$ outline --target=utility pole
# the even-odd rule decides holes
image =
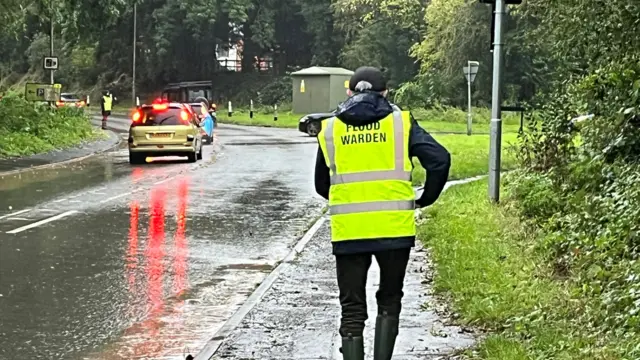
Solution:
[[[136,56],[137,34],[137,1],[134,1],[133,8],[133,44],[132,67],[132,103],[137,105],[136,100]]]
[[[500,197],[501,148],[502,122],[501,116],[502,90],[501,78],[503,65],[503,22],[506,9],[505,0],[495,0],[495,18],[493,62],[492,108],[492,115],[490,127],[489,179],[489,197],[494,202],[498,202]]]
[[[50,0],[50,57],[54,57],[54,15],[53,0]],[[53,86],[54,82],[54,69],[50,69],[50,82]]]

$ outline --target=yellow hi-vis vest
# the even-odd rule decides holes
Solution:
[[[317,137],[330,171],[331,186],[329,196],[332,242],[355,240],[385,239],[416,236],[416,228],[414,219],[415,195],[411,181],[412,164],[408,154],[411,120],[408,112],[397,111],[376,123],[363,126],[350,126],[335,118],[323,121],[323,128]]]
[[[103,96],[104,102],[104,111],[111,111],[112,107],[112,96],[110,95],[108,96]]]

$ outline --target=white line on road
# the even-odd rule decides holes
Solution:
[[[127,196],[132,194],[132,192],[127,192],[129,193],[125,193],[108,198],[99,202],[102,203],[100,204],[105,203],[122,197]]]
[[[77,213],[77,211],[75,210],[71,210],[66,212],[34,223],[6,232],[9,234],[14,234],[33,228],[37,227],[42,225],[68,216]]]
[[[0,220],[11,217],[25,213],[31,210],[32,209],[26,209],[22,210],[12,213],[2,216],[0,216]]]
[[[9,218],[6,220],[19,221],[29,221],[30,219],[18,217],[11,217],[13,218]]]
[[[167,182],[175,178],[175,177],[176,176],[172,177],[162,180],[155,182],[154,185],[159,185],[163,183]]]
[[[62,198],[64,199],[55,200],[54,203],[58,203],[63,202],[69,199],[66,198]]]

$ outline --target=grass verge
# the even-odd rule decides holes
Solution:
[[[464,135],[440,134],[434,134],[433,137],[451,153],[452,161],[449,177],[450,180],[456,180],[486,174],[488,173],[489,135],[474,135],[470,136]],[[503,134],[502,169],[509,170],[514,169],[516,165],[515,152],[511,149],[517,143],[517,134],[510,134]],[[417,159],[414,158],[413,185],[423,185],[426,175],[425,171],[420,165]]]
[[[571,277],[562,279],[554,277],[552,268],[548,263],[549,256],[537,248],[538,234],[520,223],[509,203],[499,206],[489,203],[487,196],[487,181],[478,181],[449,189],[434,206],[426,210],[421,216],[427,220],[419,227],[419,236],[432,251],[436,273],[434,284],[435,291],[446,297],[455,311],[459,312],[464,323],[493,331],[474,348],[466,353],[469,358],[495,360],[554,359],[632,359],[628,355],[639,339],[624,338],[621,333],[597,333],[587,319],[590,299],[580,296]]]
[[[230,118],[224,109],[217,112],[218,120],[222,123],[241,125],[270,127],[289,128],[297,128],[299,120],[303,115],[286,112],[279,113],[277,121],[274,121],[274,115],[260,112],[254,112],[254,118],[250,118],[249,112],[242,110],[236,110]],[[432,133],[447,132],[462,133],[466,134],[466,122],[461,122],[456,118],[449,120],[446,116],[440,117],[436,116],[433,112],[428,112],[429,118],[424,118],[416,117],[421,126],[428,131]],[[510,117],[505,119],[502,130],[506,133],[516,133],[519,128],[518,118]],[[472,131],[474,134],[489,133],[489,123],[483,121],[472,124]]]

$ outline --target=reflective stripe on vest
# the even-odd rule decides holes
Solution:
[[[322,122],[323,127],[317,139],[330,169],[331,185],[329,196],[329,205],[331,217],[331,238],[334,243],[356,240],[380,240],[389,241],[417,235],[414,217],[415,201],[415,193],[411,184],[411,175],[412,165],[408,152],[411,121],[408,113],[397,111],[375,123],[360,127],[349,125],[336,118],[329,119]]]
[[[402,113],[396,110],[393,114],[394,141],[395,147],[394,151],[395,155],[395,169],[388,171],[374,171],[351,174],[337,174],[335,160],[335,147],[333,129],[335,118],[327,119],[325,134],[325,139],[329,161],[329,167],[331,171],[331,185],[341,184],[365,181],[390,180],[398,180],[411,181],[411,171],[404,171],[404,159],[408,157],[407,150],[404,145],[404,133]]]
[[[395,169],[386,171],[372,171],[349,174],[338,174],[336,170],[334,131],[334,124],[335,118],[328,119],[326,123],[326,128],[324,133],[329,167],[331,172],[331,185],[336,185],[370,181],[398,180],[410,182],[412,171],[404,171],[404,162],[408,155],[408,150],[404,142],[405,134],[402,113],[396,110],[393,114],[394,154]],[[334,215],[381,211],[390,211],[415,210],[415,200],[399,200],[397,201],[386,201],[330,205],[330,214]]]

